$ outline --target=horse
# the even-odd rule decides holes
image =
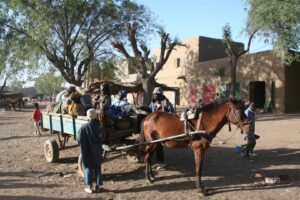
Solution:
[[[207,194],[207,190],[202,183],[201,180],[202,165],[205,153],[213,139],[225,124],[229,122],[236,125],[237,127],[241,129],[241,133],[246,132],[251,128],[246,116],[244,113],[244,106],[243,101],[231,99],[226,99],[213,102],[202,107],[198,118],[188,121],[190,130],[201,130],[207,132],[203,134],[187,135],[186,139],[170,140],[161,143],[162,144],[167,147],[178,148],[190,147],[194,153],[196,176],[196,189],[205,196]],[[146,142],[178,135],[184,133],[184,123],[177,114],[162,112],[157,111],[150,114],[144,119],[141,132],[141,142]],[[152,143],[153,144],[147,144],[141,147],[144,153],[144,162],[146,166],[145,171],[145,178],[152,182],[156,179],[155,178],[152,172],[151,162],[151,158],[160,143]]]
[[[25,105],[25,103],[22,97],[9,97],[8,100],[14,111],[15,110],[16,112],[16,104],[18,107],[18,111],[21,111],[21,107],[24,107]]]

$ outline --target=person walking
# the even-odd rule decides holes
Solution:
[[[102,148],[101,148],[104,132],[102,128],[96,120],[97,116],[97,113],[95,109],[89,109],[87,112],[87,117],[89,122],[81,126],[81,127],[78,131],[76,140],[80,145],[81,152],[84,169],[84,177],[83,181],[85,186],[86,186],[84,190],[87,193],[93,193],[93,175],[95,175],[95,180],[96,184],[95,188],[95,192],[100,192],[100,187],[103,183],[101,171],[101,162]]]
[[[246,144],[242,145],[242,154],[241,152],[242,157],[252,159],[255,155],[253,152],[256,145],[256,138],[257,140],[259,136],[257,135],[255,135],[255,111],[254,113],[255,106],[254,102],[250,102],[248,107],[245,111],[245,115],[246,115],[251,125],[251,129],[246,133],[245,141],[246,139]]]
[[[39,127],[39,123],[41,119],[41,113],[39,108],[39,104],[38,103],[34,103],[34,110],[32,114],[32,119],[34,123],[33,126],[34,124],[34,131],[33,135],[36,135],[41,136],[41,132]]]

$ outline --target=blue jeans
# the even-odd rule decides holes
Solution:
[[[93,179],[93,175],[95,175],[95,179],[96,183],[97,186],[102,185],[103,185],[103,183],[101,171],[101,164],[100,167],[96,169],[94,169],[86,167],[84,171],[84,178],[83,180],[85,185],[89,185],[92,186]]]

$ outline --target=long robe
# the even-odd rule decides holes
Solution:
[[[80,145],[82,157],[83,162],[84,166],[93,169],[99,169],[101,164],[101,153],[102,149],[101,149],[103,133],[103,130],[98,123],[94,120],[93,120],[89,122],[83,125],[82,125],[77,134],[77,138],[76,139],[77,141]]]

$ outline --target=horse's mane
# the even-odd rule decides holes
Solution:
[[[202,107],[197,109],[199,112],[205,112],[210,111],[225,103],[230,101],[235,104],[240,104],[243,102],[239,99],[227,98],[219,98],[212,102],[203,106]]]

